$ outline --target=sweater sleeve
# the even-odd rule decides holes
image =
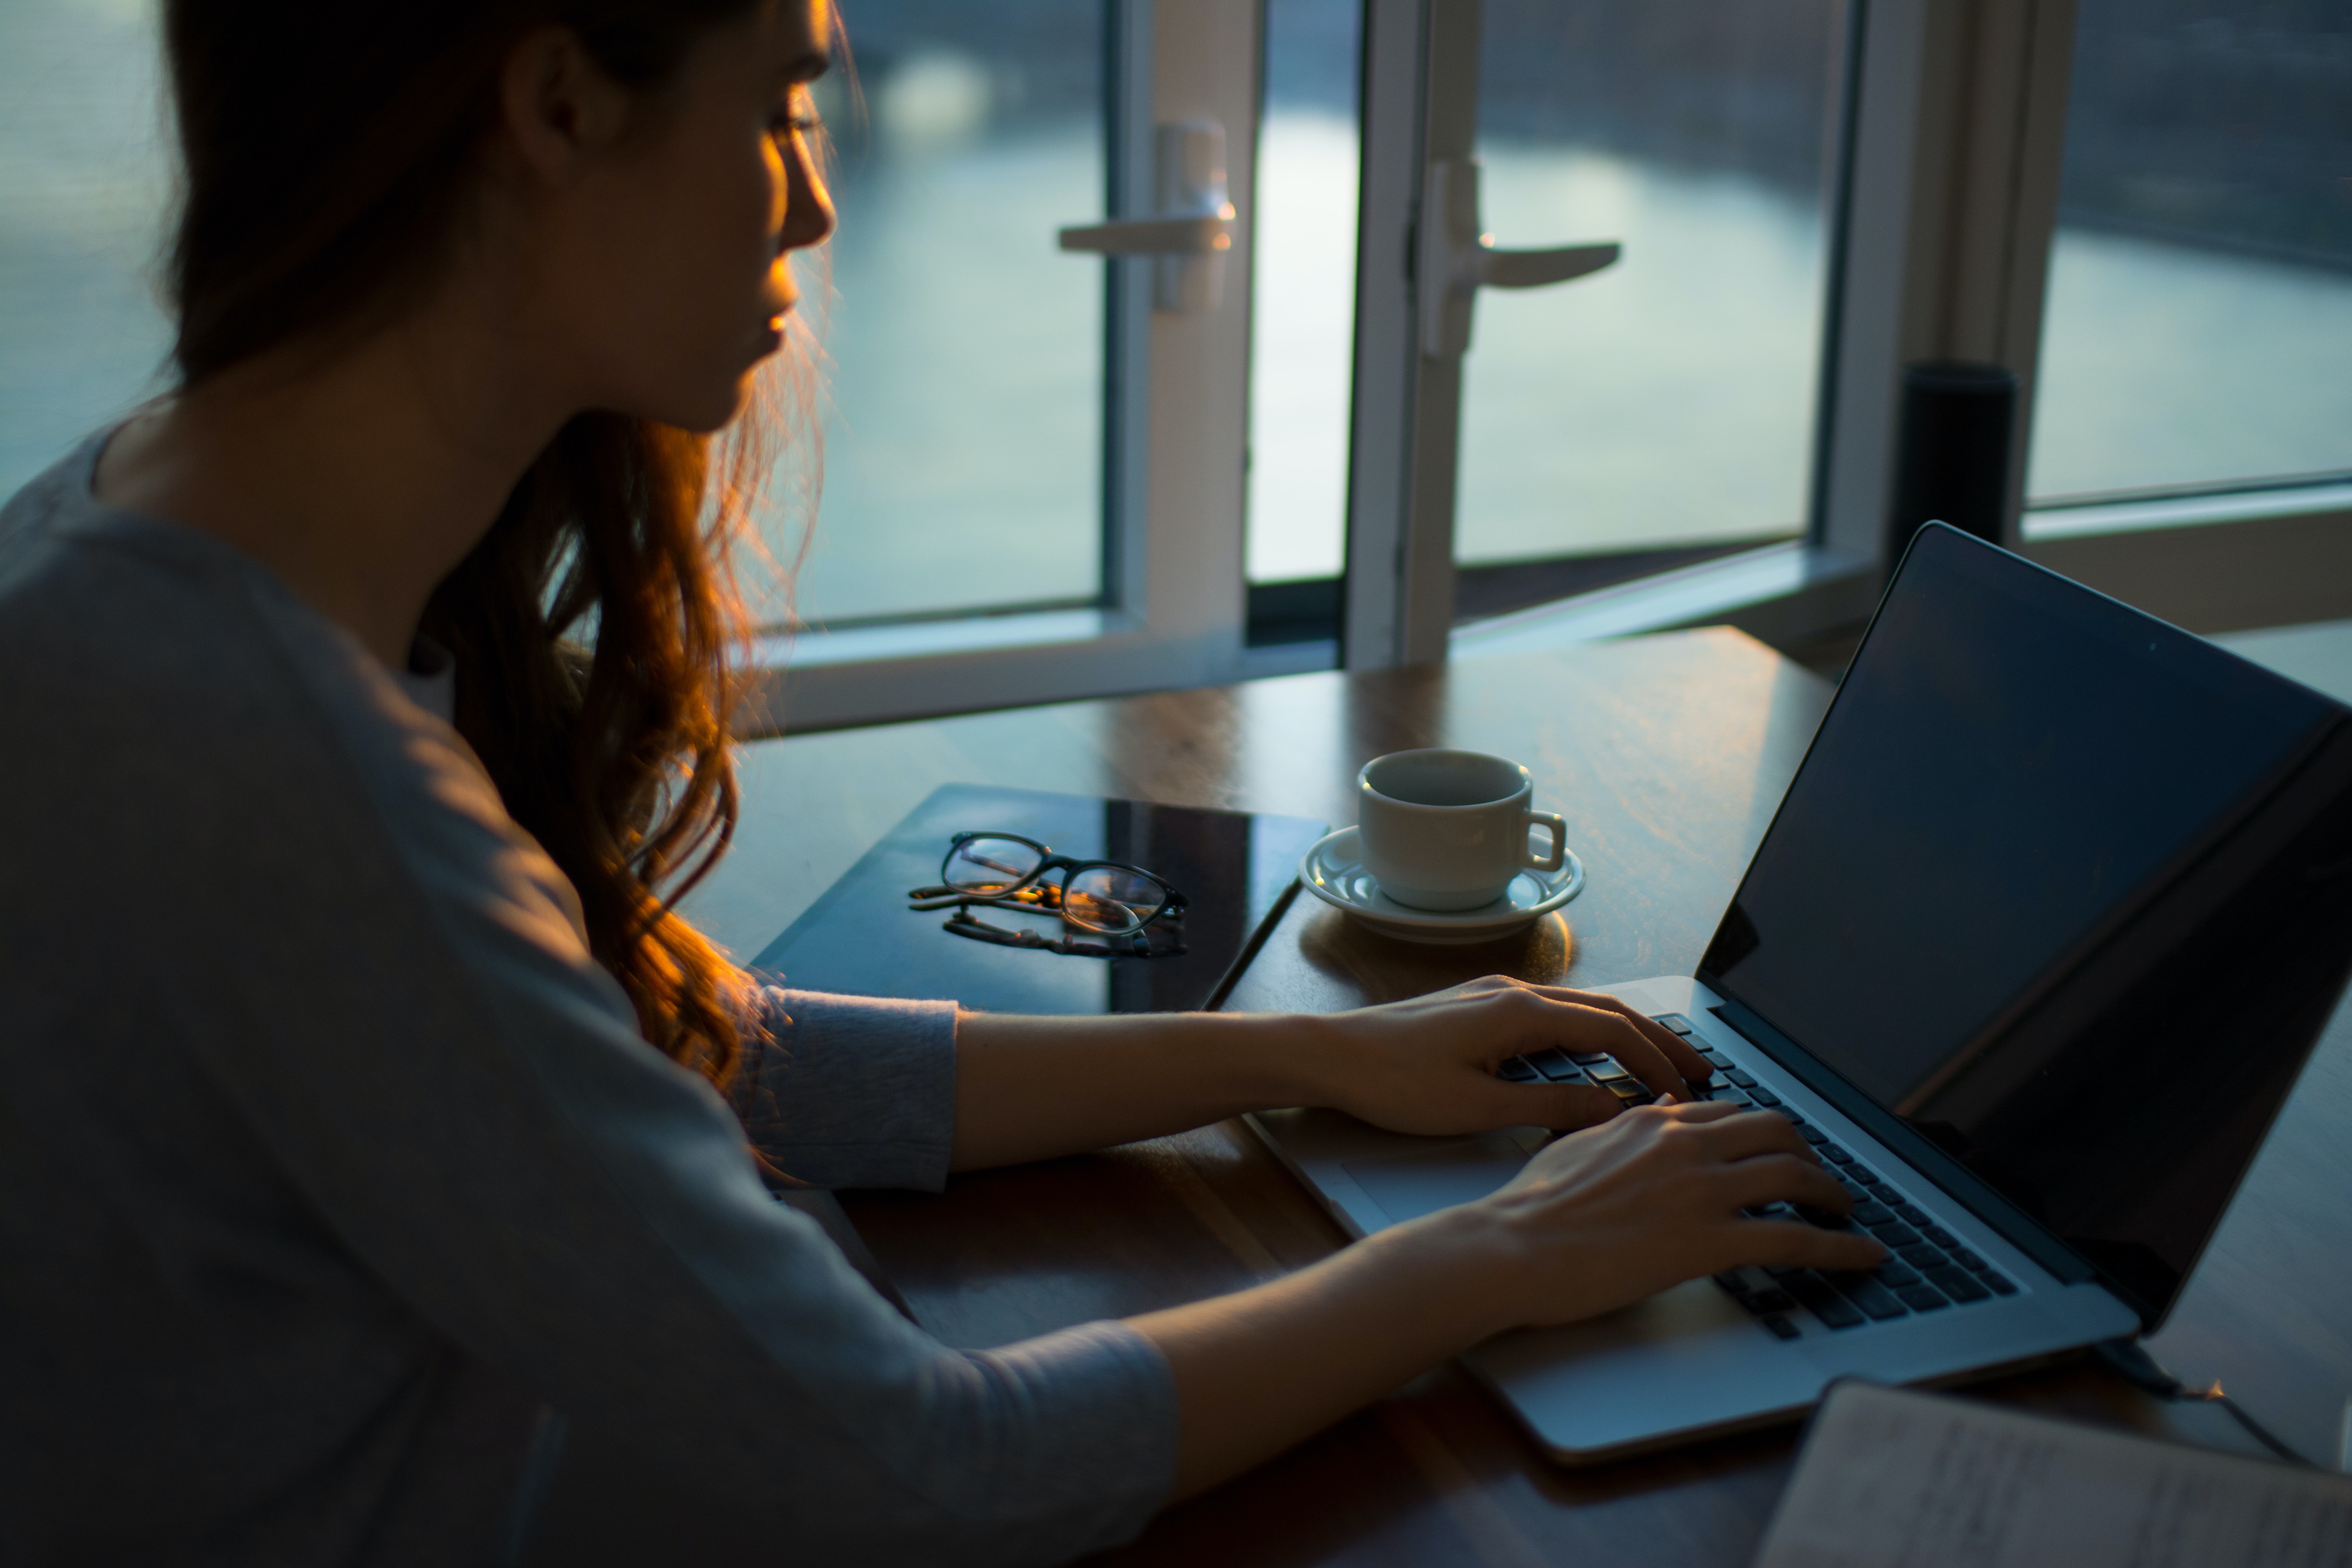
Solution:
[[[405,1048],[223,1056],[219,1068],[316,1202],[385,1278],[462,1343],[522,1374],[567,1413],[664,1450],[710,1455],[751,1522],[803,1561],[1011,1563],[1055,1561],[1133,1535],[1165,1499],[1173,1479],[1174,1385],[1157,1349],[1123,1324],[1095,1322],[996,1351],[954,1351],[932,1340],[881,1300],[808,1218],[771,1200],[734,1113],[707,1084],[637,1038],[625,996],[579,942],[568,883],[505,816],[470,752],[433,721],[412,724],[402,749],[415,793],[390,764],[373,778],[387,817],[399,826],[384,893],[404,916],[386,933],[425,1014],[392,1017]],[[787,1039],[812,1070],[783,1100],[782,1148],[837,1176],[931,1178],[943,1172],[952,1081],[952,1009],[939,1005],[905,1010],[789,997]],[[349,1156],[398,1143],[436,1115],[428,1173]],[[866,1085],[845,1115],[819,1110],[821,1098],[856,1079]],[[358,845],[338,857],[348,886]],[[870,1047],[882,1073],[860,1073]]]
[[[769,1039],[745,1065],[731,1090],[735,1108],[753,1145],[780,1170],[818,1187],[893,1187],[939,1191],[946,1182],[953,1131],[957,1009],[952,1003],[895,1001],[767,988],[760,993]]]

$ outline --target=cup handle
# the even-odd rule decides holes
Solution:
[[[1523,849],[1523,863],[1530,868],[1548,872],[1558,871],[1564,867],[1566,857],[1565,826],[1564,818],[1559,814],[1530,811],[1526,814],[1528,826],[1540,826],[1549,830],[1551,846],[1549,855],[1543,859],[1536,859],[1531,851]]]

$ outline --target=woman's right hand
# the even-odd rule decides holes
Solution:
[[[1885,1259],[1885,1248],[1863,1233],[1829,1230],[1794,1221],[1748,1218],[1740,1210],[1783,1200],[1843,1215],[1853,1199],[1822,1166],[1790,1122],[1776,1114],[1703,1102],[1637,1108],[1548,1145],[1505,1188],[1474,1204],[1428,1217],[1428,1224],[1469,1226],[1499,1246],[1506,1326],[1559,1324],[1608,1312],[1692,1279],[1747,1265],[1867,1270]]]
[[[1786,1199],[1843,1213],[1852,1203],[1783,1117],[1712,1102],[1638,1108],[1551,1143],[1500,1192],[1383,1230],[1316,1264],[1233,1296],[1190,1303],[1129,1321],[1167,1358],[1180,1404],[1176,1496],[1190,1496],[1255,1463],[1433,1364],[1504,1329],[1593,1317],[1694,1278],[1748,1264],[1867,1269],[1884,1259],[1884,1248],[1865,1237],[1790,1222],[1748,1219],[1739,1210]]]

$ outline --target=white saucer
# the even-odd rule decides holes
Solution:
[[[1456,912],[1428,911],[1396,903],[1382,893],[1360,863],[1357,828],[1349,827],[1329,834],[1313,845],[1300,860],[1299,878],[1306,890],[1382,934],[1408,942],[1436,944],[1465,944],[1494,940],[1523,929],[1577,897],[1584,884],[1584,868],[1572,851],[1566,853],[1563,868],[1551,872],[1521,870],[1498,900],[1480,908]]]

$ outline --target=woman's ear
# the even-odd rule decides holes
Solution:
[[[530,30],[508,54],[499,81],[500,121],[523,170],[557,188],[571,184],[600,160],[623,134],[633,105],[630,92],[598,66],[574,30],[553,24]]]

